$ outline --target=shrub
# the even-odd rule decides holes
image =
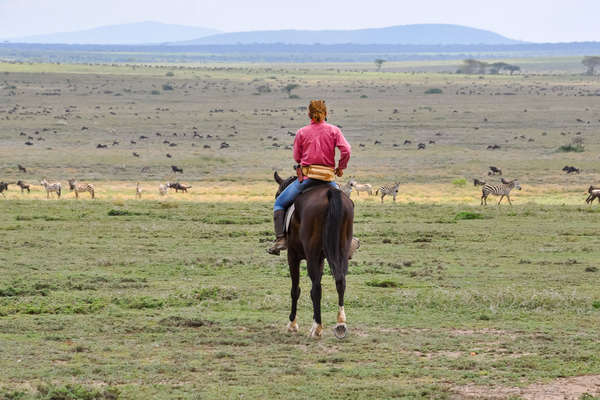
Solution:
[[[452,181],[452,184],[456,186],[465,186],[467,182],[465,178],[460,178]]]
[[[459,212],[455,217],[456,220],[467,220],[482,219],[486,218],[481,214],[479,213],[469,212],[463,211],[465,212]]]
[[[386,279],[384,280],[377,280],[367,281],[365,285],[373,287],[392,288],[399,287],[400,285],[399,283],[390,279]]]
[[[151,93],[153,95],[159,95],[162,93],[158,90],[152,90]]]
[[[428,94],[439,94],[443,93],[442,89],[436,88],[432,88],[428,89],[423,93]]]
[[[173,77],[174,75],[175,74],[171,71],[170,71],[166,73],[166,76],[169,77]]]
[[[168,91],[173,90],[173,86],[169,84],[164,84],[163,83],[162,88],[164,91]]]
[[[584,147],[581,145],[577,146],[579,145],[567,144],[569,145],[563,145],[558,148],[558,152],[582,152],[584,151]]]
[[[363,98],[368,98],[368,96],[364,94],[359,97],[362,98],[365,99]]]

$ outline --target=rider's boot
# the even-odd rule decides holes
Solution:
[[[275,210],[274,213],[274,227],[276,235],[276,239],[271,248],[268,249],[267,252],[274,255],[279,255],[281,250],[287,250],[287,243],[285,234],[284,230],[285,218],[285,210]]]
[[[349,254],[349,259],[352,259],[353,254],[360,246],[360,242],[358,238],[354,237],[353,236],[351,243]]]

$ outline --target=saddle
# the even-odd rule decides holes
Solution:
[[[284,222],[284,230],[286,233],[289,232],[289,228],[295,209],[295,201],[291,206],[286,209],[285,217]],[[321,186],[325,184],[329,184],[330,182],[317,180],[312,178],[310,184],[305,188],[304,188],[298,196],[310,191],[317,187]]]

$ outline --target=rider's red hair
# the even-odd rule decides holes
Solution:
[[[325,120],[327,115],[327,109],[324,100],[312,100],[309,105],[309,115],[312,120],[316,122],[321,122]]]

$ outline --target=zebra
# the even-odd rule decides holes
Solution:
[[[380,188],[376,190],[375,195],[377,196],[380,191],[381,193],[381,202],[383,205],[383,198],[387,195],[391,195],[393,198],[394,203],[396,201],[396,197],[398,193],[398,189],[400,184],[401,183],[397,182],[392,185],[384,185],[380,187]]]
[[[589,204],[593,203],[594,199],[598,199],[598,202],[600,202],[600,187],[590,186],[588,190],[589,195],[588,196],[585,202]]]
[[[512,207],[512,204],[509,195],[511,190],[514,188],[521,190],[521,187],[517,179],[515,179],[511,181],[502,181],[504,182],[499,184],[493,185],[489,184],[485,184],[482,188],[481,205],[487,205],[487,197],[491,194],[497,196],[501,196],[498,202],[498,207],[502,199],[506,196],[509,203]]]
[[[72,179],[68,180],[70,190],[75,192],[76,198],[78,198],[78,194],[81,192],[89,192],[93,200],[95,197],[95,190],[94,185],[85,183],[79,184],[75,179]]]
[[[21,189],[21,193],[23,193],[25,189],[28,193],[30,193],[30,186],[31,185],[27,184],[21,180],[20,180],[16,183]]]
[[[136,198],[141,199],[142,195],[142,187],[141,189],[140,185],[138,181],[136,184]]]
[[[361,184],[357,183],[354,179],[350,179],[349,183],[355,190],[358,196],[361,191],[365,192],[369,192],[368,193],[370,197],[372,194],[372,186],[369,184]]]
[[[50,192],[54,192],[56,193],[58,198],[60,198],[61,194],[61,186],[60,182],[51,183],[48,183],[46,179],[43,179],[40,183],[45,189],[47,193],[47,198],[50,198]]]
[[[159,187],[159,194],[162,196],[166,195],[168,193],[169,183],[165,184],[160,184]]]
[[[350,181],[344,184],[345,185],[340,186],[340,190],[345,193],[349,198],[351,194],[353,188],[351,182],[353,181]]]

